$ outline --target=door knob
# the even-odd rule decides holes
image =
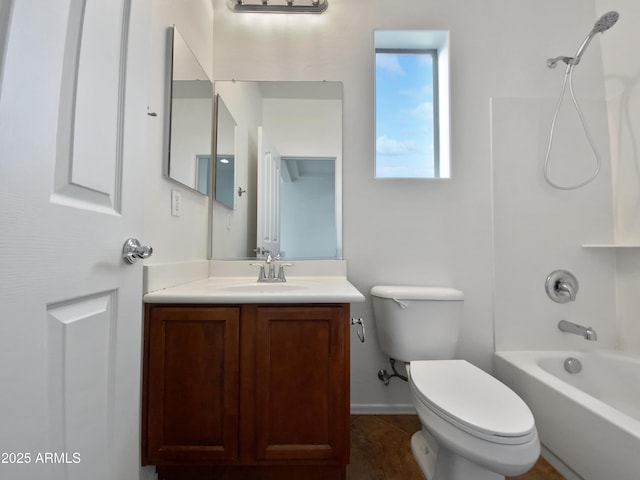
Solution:
[[[122,256],[125,261],[130,264],[135,263],[137,259],[143,259],[147,258],[151,256],[153,252],[153,248],[149,246],[142,246],[138,240],[134,238],[128,238],[124,244],[122,252]]]

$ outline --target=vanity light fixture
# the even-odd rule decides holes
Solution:
[[[328,8],[328,0],[227,0],[227,4],[230,9],[235,12],[251,12],[280,13],[322,13]]]

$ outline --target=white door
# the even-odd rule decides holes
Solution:
[[[122,262],[121,249],[127,237],[136,237],[141,231],[142,160],[145,154],[146,94],[146,57],[149,8],[147,0],[1,0],[0,50],[0,479],[78,479],[129,480],[139,478],[141,319],[142,265]]]
[[[266,252],[271,253],[274,257],[280,253],[280,193],[281,171],[281,156],[266,134],[263,127],[258,127],[258,165],[257,174],[258,178],[257,193],[257,210],[258,214],[257,229],[257,257]]]

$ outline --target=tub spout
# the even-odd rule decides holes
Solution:
[[[591,341],[597,341],[597,335],[595,331],[592,327],[585,327],[565,320],[561,320],[558,324],[558,327],[561,331],[578,335],[583,336],[586,340]]]
[[[585,339],[589,341],[597,341],[597,335],[595,331],[590,327],[588,327],[585,332]]]

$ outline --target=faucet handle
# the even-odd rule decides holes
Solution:
[[[575,276],[566,270],[557,270],[550,273],[545,282],[545,288],[548,296],[554,301],[558,303],[566,303],[570,301],[575,301],[578,290],[578,282]]]
[[[258,279],[257,280],[258,282],[263,281],[266,277],[264,265],[260,263],[251,263],[248,265],[259,267]]]
[[[559,295],[569,296],[569,301],[575,301],[576,297],[575,291],[573,286],[570,282],[558,281],[555,286],[556,292]]]
[[[293,264],[289,263],[284,263],[279,265],[278,276],[278,280],[284,282],[286,282],[284,267],[293,266]]]

